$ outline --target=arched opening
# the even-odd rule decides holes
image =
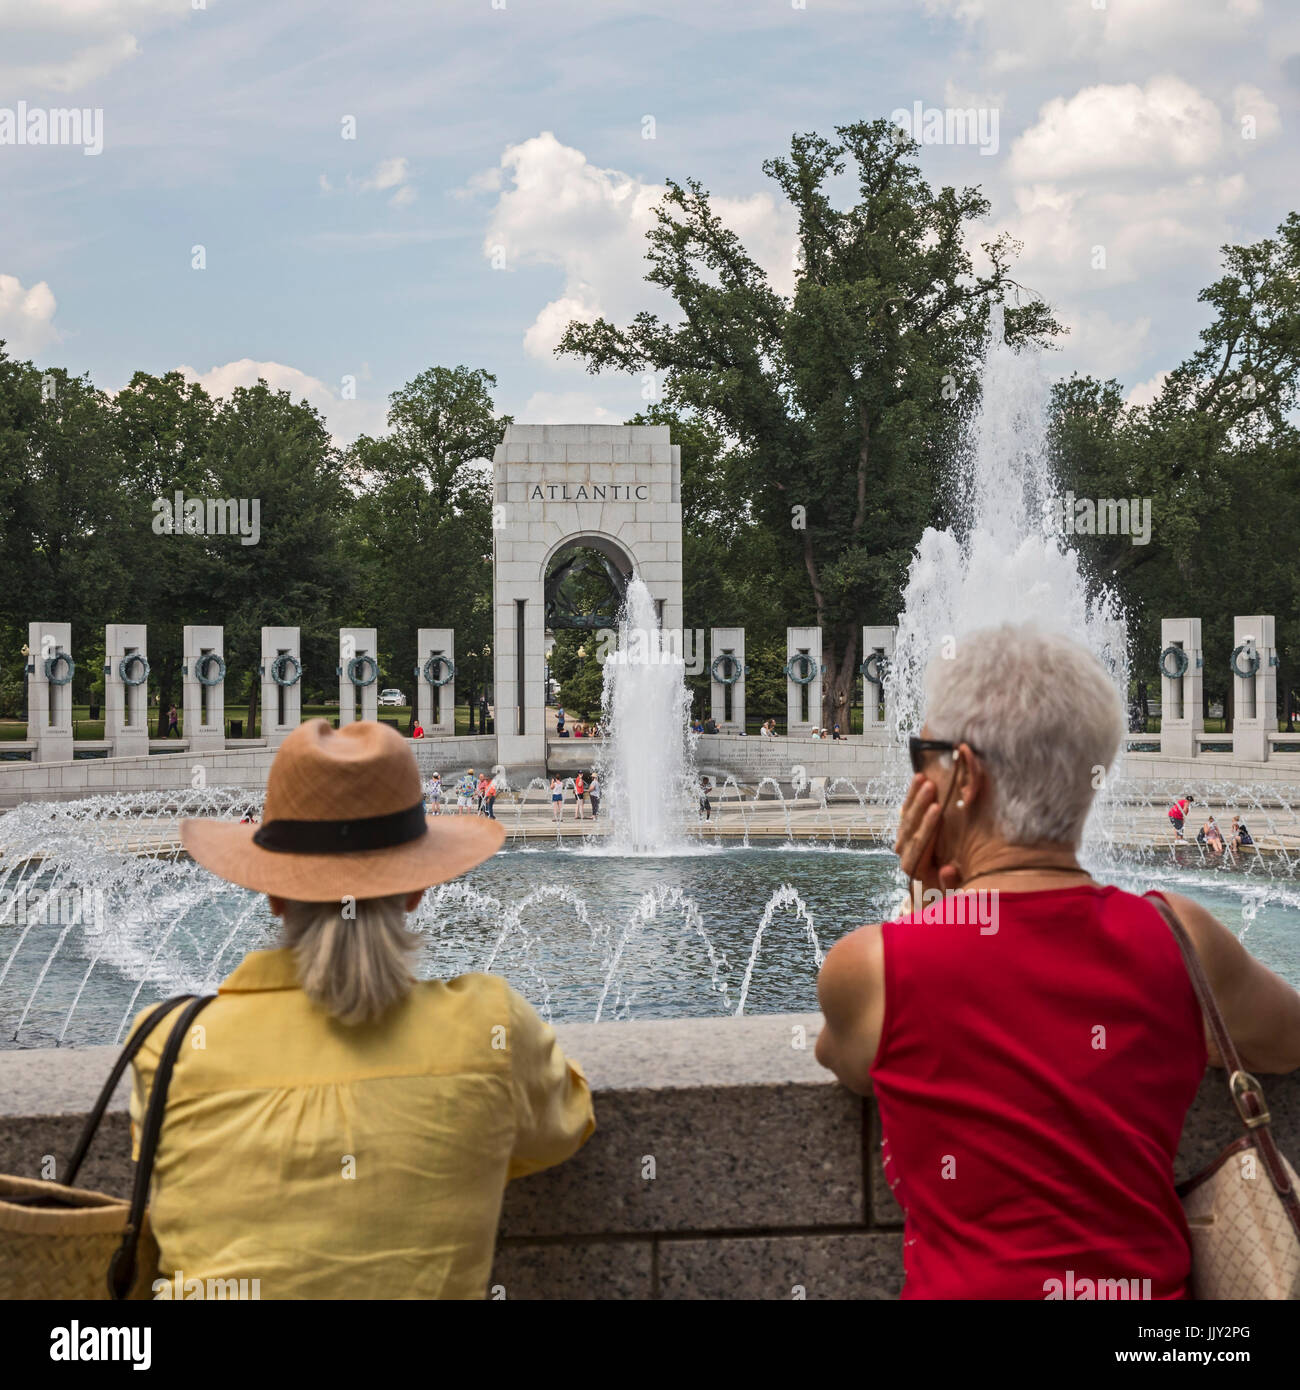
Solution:
[[[591,630],[614,627],[633,571],[632,560],[622,548],[608,538],[599,536],[575,536],[565,541],[548,560],[544,577],[545,624],[549,632],[571,629]]]
[[[580,534],[566,539],[548,558],[543,576],[546,650],[545,703],[565,706],[579,717],[562,730],[563,737],[583,732],[583,722],[598,719],[603,685],[602,661],[605,643],[597,634],[614,630],[634,569],[630,555],[606,536]]]

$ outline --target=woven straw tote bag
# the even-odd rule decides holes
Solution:
[[[0,1301],[35,1299],[146,1299],[152,1297],[152,1282],[157,1276],[158,1250],[149,1227],[147,1209],[149,1186],[169,1085],[176,1058],[193,1018],[215,997],[181,995],[157,1006],[131,1037],[114,1066],[85,1125],[63,1183],[0,1174]],[[72,1186],[119,1080],[158,1021],[179,1003],[186,1003],[169,1034],[155,1077],[144,1122],[131,1201]]]
[[[1146,896],[1161,913],[1177,939],[1190,978],[1227,1072],[1230,1099],[1247,1132],[1225,1148],[1209,1166],[1177,1187],[1189,1225],[1192,1249],[1192,1296],[1199,1300],[1300,1300],[1300,1180],[1274,1141],[1263,1091],[1257,1079],[1244,1070],[1190,938],[1163,898],[1154,892]]]

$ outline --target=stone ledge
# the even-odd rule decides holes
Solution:
[[[595,1092],[598,1129],[587,1146],[567,1164],[508,1186],[492,1283],[508,1298],[890,1298],[901,1284],[901,1214],[880,1173],[878,1117],[817,1066],[813,1051],[820,1015],[557,1025],[562,1047],[581,1062]],[[45,1154],[66,1158],[117,1049],[104,1048],[0,1052],[0,1171],[37,1175]],[[1240,1132],[1228,1103],[1224,1072],[1210,1070],[1185,1125],[1176,1171],[1179,1178],[1198,1169]],[[85,1185],[125,1195],[131,1174],[124,1084],[115,1096],[83,1174]],[[1300,1150],[1300,1073],[1263,1078],[1278,1142],[1293,1158]]]

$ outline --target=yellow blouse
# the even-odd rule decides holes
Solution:
[[[505,1183],[565,1161],[595,1130],[590,1089],[579,1065],[563,1056],[551,1027],[503,979],[485,973],[420,983],[378,1022],[354,1027],[335,1022],[298,989],[290,950],[252,951],[220,987],[219,998],[197,1017],[175,1066],[155,1165],[150,1215],[161,1253],[157,1297],[182,1297],[189,1282],[241,1279],[262,1298],[385,1298],[480,1299],[486,1292]],[[133,1143],[137,1143],[148,1092],[174,1013],[157,1025],[137,1056],[131,1108]]]

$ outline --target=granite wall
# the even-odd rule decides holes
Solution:
[[[585,1068],[596,1096],[597,1131],[582,1152],[564,1166],[512,1184],[507,1192],[492,1285],[496,1297],[610,1299],[891,1298],[901,1283],[901,1215],[881,1174],[875,1108],[841,1088],[816,1063],[812,1050],[821,1017],[812,1015],[559,1025],[561,1043]],[[43,1154],[66,1156],[115,1051],[98,1049],[0,1053],[0,1171],[37,1175]],[[1240,1132],[1227,1103],[1223,1072],[1210,1071],[1188,1120],[1179,1157],[1178,1177],[1195,1171]],[[85,1184],[126,1194],[130,1167],[123,1087],[86,1165]],[[1294,1160],[1300,1153],[1300,1073],[1288,1078],[1263,1078],[1279,1142]]]

